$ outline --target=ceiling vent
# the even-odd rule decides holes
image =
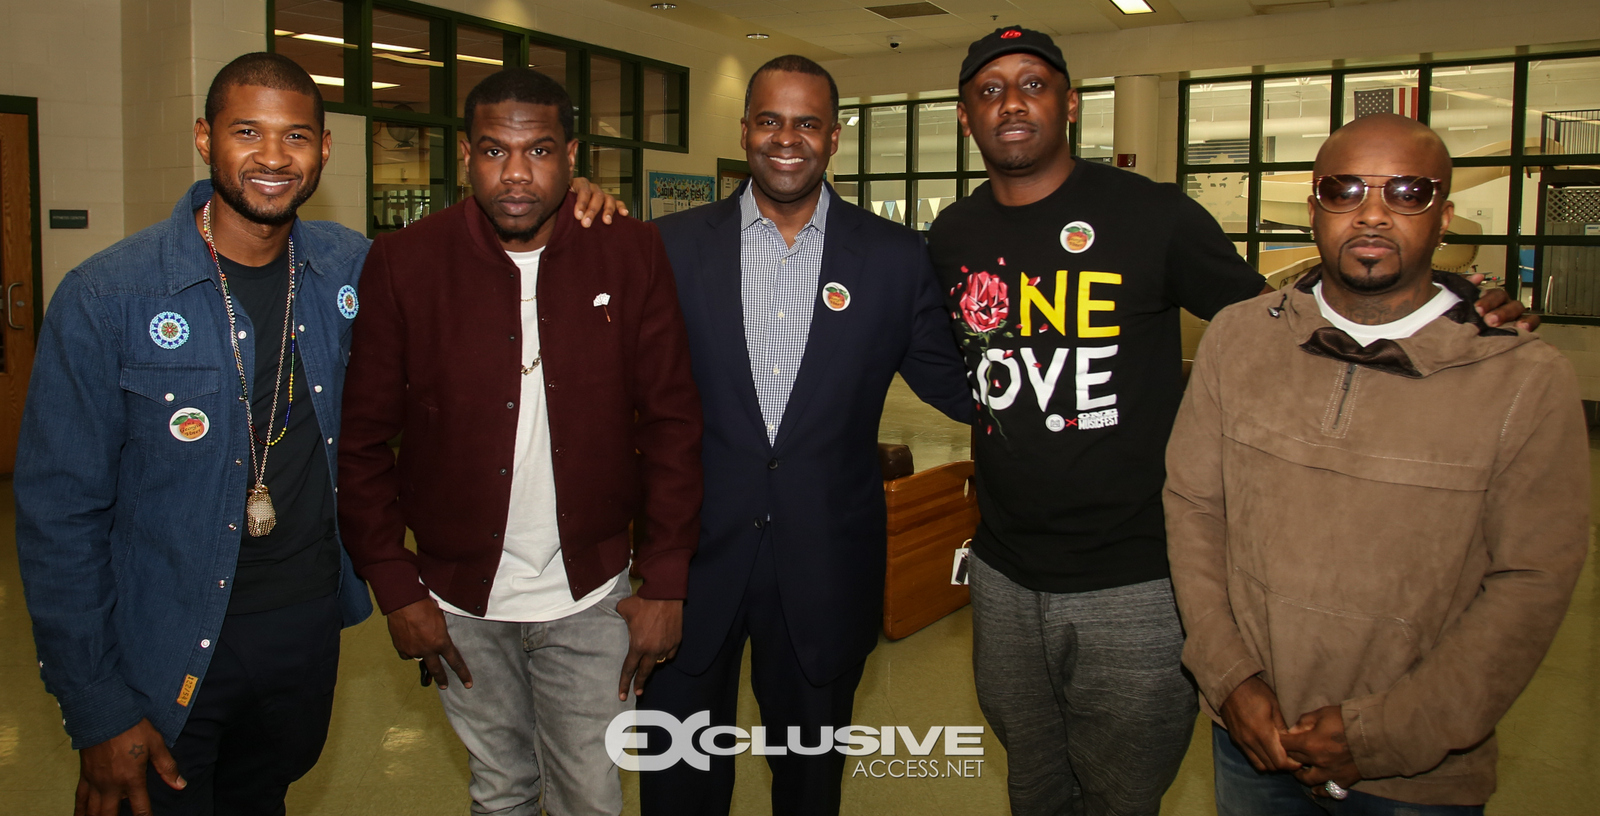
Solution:
[[[929,2],[919,2],[871,7],[864,9],[887,19],[899,19],[943,15],[949,12]]]

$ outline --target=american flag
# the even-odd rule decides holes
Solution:
[[[1395,113],[1416,119],[1418,115],[1418,89],[1414,87],[1399,87],[1379,89],[1354,91],[1354,117],[1359,118],[1378,113]]]

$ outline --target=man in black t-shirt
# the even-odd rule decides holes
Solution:
[[[974,43],[961,67],[958,118],[983,155],[990,182],[939,214],[928,240],[978,403],[974,450],[982,522],[974,538],[971,571],[976,685],[981,707],[1008,752],[1011,813],[1156,814],[1187,748],[1197,712],[1196,692],[1181,670],[1183,638],[1168,576],[1162,498],[1164,450],[1183,391],[1179,307],[1207,319],[1223,307],[1263,292],[1264,280],[1238,254],[1213,218],[1178,188],[1104,165],[1073,160],[1065,133],[1078,108],[1060,49],[1043,33],[1007,26]],[[1517,319],[1521,305],[1513,302],[1485,317],[1493,324]],[[1506,302],[1498,289],[1479,303],[1480,311]]]

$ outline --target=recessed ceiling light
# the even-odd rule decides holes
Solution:
[[[757,33],[750,33],[746,35],[747,38],[755,40],[762,40],[769,39],[771,36],[765,33],[755,32]]]
[[[676,3],[652,3],[651,8],[655,10],[672,10],[677,8]]]
[[[1122,13],[1126,15],[1132,15],[1150,13],[1155,12],[1146,0],[1111,0],[1112,4]]]

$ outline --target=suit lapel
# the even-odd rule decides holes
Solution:
[[[823,387],[830,374],[830,361],[837,359],[846,343],[848,327],[858,324],[861,313],[855,297],[862,289],[863,257],[852,234],[860,225],[860,211],[835,195],[830,202],[824,237],[824,249],[817,289],[813,296],[813,314],[803,358],[787,403],[774,448],[780,448],[793,433],[813,393]],[[830,283],[841,284],[851,295],[846,307],[837,312],[827,306],[821,292]]]
[[[739,199],[743,190],[743,186],[738,193],[726,200],[729,204],[708,215],[709,239],[700,247],[701,269],[705,271],[703,291],[707,299],[707,313],[714,326],[714,334],[732,359],[728,381],[734,384],[740,400],[755,428],[760,429],[762,442],[766,442],[765,425],[753,381],[745,327],[743,321],[741,240]]]

